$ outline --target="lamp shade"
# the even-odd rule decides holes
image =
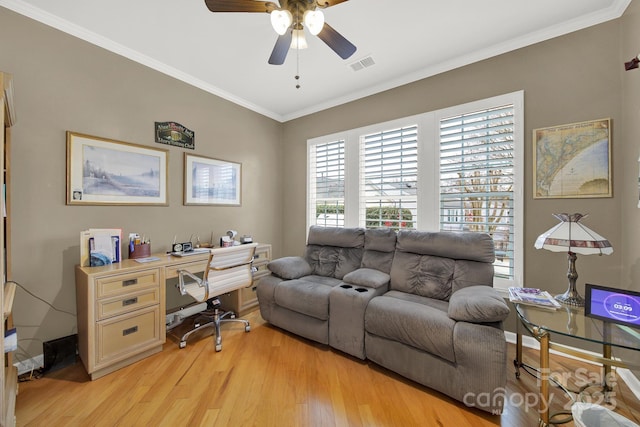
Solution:
[[[556,252],[569,252],[583,254],[583,255],[602,254],[608,255],[613,253],[613,249],[609,241],[578,221],[582,218],[587,216],[578,213],[572,214],[561,213],[563,214],[552,214],[561,222],[538,237],[534,245],[538,249],[544,249]]]
[[[306,10],[304,14],[303,20],[305,25],[309,31],[312,35],[318,35],[322,29],[324,25],[325,21],[323,12],[319,10]]]
[[[293,19],[292,14],[288,10],[284,9],[285,10],[273,10],[270,15],[272,26],[276,32],[280,35],[284,35],[288,29],[292,24]]]
[[[292,38],[290,48],[293,49],[306,49],[308,46],[305,37],[304,33],[304,29],[300,28],[302,29],[294,29],[292,32]]]

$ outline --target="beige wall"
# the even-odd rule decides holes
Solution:
[[[539,286],[559,293],[566,288],[566,258],[560,254],[534,250],[533,243],[538,234],[555,224],[554,212],[589,213],[585,223],[610,239],[616,251],[609,257],[578,257],[579,289],[585,281],[637,289],[640,278],[638,231],[640,225],[637,182],[639,148],[634,136],[640,134],[640,102],[636,98],[640,84],[640,70],[624,73],[622,63],[640,50],[638,4],[635,0],[622,18],[282,124],[276,122],[125,59],[1,8],[0,26],[0,70],[14,74],[18,123],[13,130],[12,172],[13,254],[14,279],[60,310],[75,312],[74,267],[79,258],[78,231],[90,227],[123,227],[123,232],[138,231],[151,236],[153,250],[166,250],[174,235],[187,239],[191,233],[220,235],[230,228],[253,234],[256,240],[273,242],[275,256],[301,254],[305,240],[306,162],[306,139],[518,90],[525,90],[525,286]],[[170,150],[169,207],[82,207],[65,205],[65,130],[71,130]],[[606,117],[613,119],[614,198],[599,199],[534,200],[532,196],[531,133],[535,128]],[[196,153],[243,163],[243,207],[182,207],[182,149],[153,143],[153,121],[179,121],[196,132]],[[74,316],[57,311],[19,290],[16,302],[16,316],[21,347],[31,356],[41,353],[41,342],[77,332]],[[506,327],[514,328],[512,318]]]
[[[193,232],[208,240],[211,233],[218,237],[230,229],[252,234],[257,241],[274,243],[276,256],[281,245],[281,154],[282,124],[75,38],[0,8],[0,70],[14,74],[17,125],[12,129],[11,177],[13,278],[23,286],[58,309],[76,313],[74,267],[79,262],[79,232],[90,227],[121,227],[125,236],[134,230],[151,238],[153,251],[166,251],[176,234],[179,240],[187,240]],[[80,132],[169,150],[169,207],[106,207],[65,205],[65,130]],[[242,207],[220,207],[182,206],[183,153],[188,152],[242,163],[243,175]],[[19,289],[15,304],[15,321],[18,326],[21,351],[17,354],[19,361],[42,353],[42,342],[77,332],[75,316],[57,311]],[[196,131],[196,150],[189,150],[154,143],[154,121],[176,121]]]
[[[622,88],[621,92],[623,131],[626,136],[624,145],[619,146],[623,153],[621,166],[623,170],[621,193],[621,218],[620,225],[624,239],[621,248],[623,267],[621,282],[630,286],[636,290],[640,289],[640,210],[638,206],[639,188],[638,173],[639,175],[640,138],[640,69],[635,69],[627,72],[623,71]],[[640,2],[635,0],[630,5],[622,19],[622,34],[620,47],[621,57],[621,63],[629,60],[640,51]]]

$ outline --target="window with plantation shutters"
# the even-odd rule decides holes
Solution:
[[[311,223],[315,225],[326,226],[344,226],[344,207],[345,185],[344,174],[345,170],[344,159],[344,140],[313,145],[309,151],[309,163],[313,170],[309,177],[310,204],[309,208]]]
[[[418,160],[417,156],[418,134],[417,124],[406,127],[391,129],[362,136],[361,148],[360,211],[360,223],[365,223],[366,228],[379,228],[386,227],[396,229],[410,229],[415,228],[415,218],[417,214],[417,190]]]
[[[504,105],[444,118],[439,121],[440,180],[439,221],[441,230],[469,231],[487,233],[493,237],[497,258],[495,265],[495,272],[499,277],[508,278],[513,277],[514,227],[514,105]]]
[[[523,144],[524,93],[520,91],[404,118],[308,140],[308,196],[307,225],[402,229],[466,231],[488,233],[494,240],[497,258],[493,286],[505,289],[509,286],[522,286],[523,232]]]

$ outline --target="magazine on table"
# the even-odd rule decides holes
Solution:
[[[534,306],[547,309],[554,310],[561,308],[561,304],[546,291],[536,288],[513,287],[509,287],[509,298],[511,302],[521,304]]]

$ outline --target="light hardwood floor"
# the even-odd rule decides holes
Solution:
[[[179,349],[175,338],[169,336],[162,352],[95,381],[90,381],[81,363],[52,372],[38,379],[20,383],[16,410],[17,426],[266,426],[452,426],[456,427],[497,426],[537,426],[537,407],[532,400],[528,404],[523,400],[536,398],[536,380],[525,373],[516,381],[512,362],[515,348],[509,344],[507,404],[502,415],[493,415],[469,408],[438,393],[404,379],[372,363],[361,361],[329,348],[297,337],[266,324],[256,311],[245,317],[251,321],[252,332],[245,333],[242,324],[223,325],[223,351],[216,354],[211,337],[192,336],[185,349]],[[614,391],[624,416],[640,418],[640,403],[620,380]],[[582,366],[594,368],[569,359],[552,357],[552,371],[564,369],[572,371]],[[554,411],[568,401],[559,390],[554,389]],[[536,365],[537,352],[525,350],[525,362]]]

